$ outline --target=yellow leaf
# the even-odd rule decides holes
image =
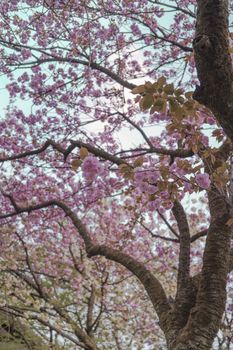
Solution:
[[[179,107],[179,105],[175,99],[171,98],[169,100],[169,104],[170,112],[172,113],[176,113],[174,112],[178,111]]]
[[[87,148],[83,147],[81,147],[80,150],[80,157],[82,160],[86,158],[88,156],[88,152]]]
[[[166,112],[166,99],[162,98],[161,99],[160,97],[156,99],[154,103],[152,109],[154,110],[150,112],[152,113],[151,114],[155,111],[162,112]]]
[[[152,83],[148,81],[147,83],[146,81],[144,87],[145,85],[145,91],[148,92],[155,92],[155,90]]]
[[[128,165],[124,163],[119,165],[119,170],[123,177],[127,179],[133,179],[134,175],[132,167],[131,167]]]
[[[128,168],[128,165],[124,163],[123,163],[119,165],[119,169],[122,170],[125,168]]]
[[[184,103],[184,107],[189,111],[192,110],[194,106],[194,102],[192,101],[187,101]]]
[[[171,95],[174,93],[174,85],[172,84],[168,84],[164,86],[164,89],[163,89],[166,94]]]
[[[174,93],[175,93],[176,96],[179,96],[183,94],[183,89],[179,88],[177,89],[176,89]]]
[[[161,175],[163,179],[167,179],[167,177],[169,172],[169,168],[166,166],[161,166],[160,171]]]
[[[133,165],[135,166],[133,167],[139,167],[143,165],[144,159],[143,157],[140,157],[135,160]]]
[[[177,96],[177,101],[182,104],[184,103],[185,99],[181,96]]]
[[[76,159],[75,159],[71,162],[71,166],[72,170],[76,171],[81,165],[82,164],[82,160],[78,158]]]
[[[189,91],[191,92],[186,92],[185,95],[186,98],[188,99],[192,98],[193,92]]]
[[[144,85],[140,85],[136,87],[131,90],[131,93],[136,94],[144,93],[145,91],[145,86]]]
[[[160,88],[164,86],[166,82],[166,78],[163,76],[162,76],[157,80],[157,84],[158,88]]]

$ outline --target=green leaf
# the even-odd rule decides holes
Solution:
[[[147,94],[149,95],[144,96],[140,102],[140,106],[142,110],[146,110],[150,108],[153,104],[154,102],[154,98],[152,94]]]

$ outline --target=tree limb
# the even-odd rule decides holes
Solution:
[[[67,148],[62,147],[59,143],[49,139],[40,147],[36,149],[20,153],[10,156],[4,156],[0,158],[0,163],[16,160],[28,157],[33,155],[37,155],[44,152],[48,148],[51,146],[60,153],[64,155],[64,160],[66,160],[69,154],[76,148],[86,147],[89,152],[106,160],[108,160],[117,165],[124,164],[128,164],[124,159],[111,154],[101,149],[79,140],[69,140],[70,144]],[[175,150],[162,148],[152,147],[153,148],[148,148],[147,153],[154,153],[158,154],[169,155],[173,157],[178,157],[182,158],[191,157],[193,154],[192,150],[178,149]]]
[[[200,276],[198,275],[192,279],[194,283],[198,285],[198,289],[195,306],[191,312],[187,323],[176,340],[179,345],[173,349],[180,350],[186,349],[187,341],[191,344],[190,349],[195,349],[194,344],[198,343],[200,349],[209,349],[219,328],[225,307],[226,297],[226,289],[227,275],[229,271],[230,242],[231,240],[231,228],[226,224],[230,217],[229,207],[224,196],[219,194],[213,183],[208,193],[209,205],[211,217],[211,221],[207,236],[203,259],[203,267]]]
[[[86,326],[87,334],[91,337],[93,337],[93,331],[92,333],[93,323],[93,313],[95,302],[95,287],[92,283],[91,288],[91,293],[88,299],[88,306],[87,315]]]
[[[61,201],[55,200],[51,200],[35,205],[30,205],[26,207],[19,207],[17,204],[17,210],[9,213],[0,215],[0,219],[9,218],[24,213],[30,213],[30,212],[55,206],[63,210],[66,215],[70,218],[83,240],[85,245],[86,251],[89,257],[99,255],[106,257],[108,259],[119,263],[125,267],[137,277],[143,285],[148,294],[161,322],[161,328],[165,327],[167,314],[169,312],[170,308],[165,292],[161,284],[157,279],[144,265],[128,255],[117,250],[115,250],[105,246],[94,245],[85,226],[84,226],[82,222],[77,216],[66,204]],[[11,202],[15,202],[11,195],[4,194]]]
[[[97,70],[103,73],[118,83],[122,86],[128,89],[132,90],[136,85],[127,81],[120,77],[120,76],[109,69],[105,67],[104,67],[97,63],[92,61],[87,57],[86,60],[79,59],[68,57],[62,57],[56,56],[43,50],[39,48],[34,48],[30,46],[16,43],[9,42],[1,38],[0,43],[5,45],[10,48],[11,48],[17,51],[20,49],[24,48],[28,49],[32,51],[37,51],[44,55],[49,56],[51,57],[46,58],[38,58],[33,61],[24,63],[16,64],[14,64],[18,66],[38,65],[51,62],[63,62],[80,64],[84,66],[89,67],[95,70]]]
[[[111,248],[104,245],[96,245],[91,248],[88,252],[89,257],[100,255],[105,257],[110,260],[117,262],[124,266],[136,276],[140,281],[143,285],[148,294],[153,305],[160,319],[162,328],[164,327],[163,323],[164,317],[170,309],[165,293],[160,283],[157,279],[144,265],[128,255],[120,251]]]
[[[186,214],[183,207],[179,201],[175,201],[172,209],[173,215],[174,215],[178,225],[180,235],[179,236],[180,245],[179,260],[178,272],[177,287],[177,296],[179,299],[179,294],[182,293],[183,289],[186,289],[187,285],[190,275],[190,234],[189,227],[187,219]]]

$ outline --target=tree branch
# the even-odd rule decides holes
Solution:
[[[26,257],[26,262],[28,266],[29,270],[30,271],[34,281],[35,282],[36,290],[40,296],[41,297],[46,301],[47,300],[47,296],[46,296],[40,283],[39,280],[33,270],[28,252],[28,249],[24,241],[21,237],[16,231],[15,233],[19,240],[22,244]]]
[[[95,344],[94,344],[87,338],[89,338],[84,332],[84,337],[80,338],[80,341],[77,341],[74,337],[70,335],[70,333],[63,331],[60,327],[56,327],[56,326],[54,323],[54,322],[47,321],[35,315],[34,315],[30,317],[32,318],[30,319],[35,320],[47,327],[50,328],[51,328],[58,334],[59,334],[66,339],[70,340],[70,341],[78,346],[79,346],[86,350],[97,350],[97,348]],[[81,341],[82,343],[79,342]]]
[[[173,234],[177,237],[177,238],[179,242],[179,235],[176,231],[170,224],[163,214],[160,213],[158,209],[157,211],[158,215],[160,216],[166,225]]]
[[[226,297],[226,289],[227,275],[229,271],[230,242],[231,240],[231,228],[226,224],[230,217],[230,209],[226,200],[216,189],[213,183],[208,193],[209,206],[211,217],[211,221],[207,236],[203,259],[203,266],[201,274],[192,278],[194,285],[198,286],[198,290],[195,307],[193,308],[186,326],[180,334],[177,340],[179,346],[174,348],[178,350],[186,349],[187,339],[191,345],[198,343],[201,349],[210,349],[213,341],[219,329],[223,313],[225,309]],[[190,347],[191,350],[196,347]]]
[[[177,289],[177,298],[179,298],[179,294],[183,292],[184,289],[186,289],[189,280],[190,274],[190,234],[189,227],[187,219],[186,214],[183,207],[179,201],[175,201],[172,210],[174,216],[177,222],[179,230],[180,235],[179,236],[180,243],[179,262],[178,270]]]
[[[30,205],[25,207],[21,207],[17,206],[17,210],[9,213],[0,215],[0,219],[10,218],[19,214],[26,213],[30,214],[30,212],[55,206],[63,210],[65,214],[69,217],[74,225],[78,231],[84,242],[87,250],[91,247],[92,247],[92,243],[88,233],[85,227],[82,223],[82,222],[77,216],[66,204],[61,201],[57,200],[53,200],[49,201],[46,201],[40,204],[34,205]],[[12,200],[14,201],[13,197],[12,196],[8,194],[4,194],[4,196],[8,198],[11,202],[12,204]]]
[[[209,230],[205,229],[197,233],[192,236],[191,235],[190,241],[191,243],[202,237],[206,236],[208,231]]]
[[[33,155],[37,155],[44,152],[48,148],[51,146],[60,153],[64,155],[64,160],[66,160],[68,156],[75,148],[79,148],[84,147],[91,153],[106,160],[108,160],[115,164],[119,165],[128,163],[124,159],[111,154],[101,149],[91,145],[82,141],[74,140],[70,140],[70,145],[66,148],[62,147],[59,143],[49,139],[44,144],[44,145],[36,149],[29,151],[27,151],[10,156],[5,156],[0,158],[0,163],[16,160],[28,157]],[[147,149],[146,148],[146,153],[153,153],[167,155],[174,157],[178,157],[183,158],[190,157],[194,154],[191,150],[179,149],[174,150],[170,149],[152,147]]]
[[[68,156],[75,148],[79,148],[83,147],[87,148],[89,152],[106,160],[108,160],[115,164],[119,165],[122,164],[127,164],[126,161],[103,150],[86,143],[81,141],[70,140],[70,145],[66,148],[62,147],[60,144],[55,142],[51,140],[47,140],[42,147],[38,148],[34,150],[23,152],[12,156],[8,156],[1,158],[0,159],[0,163],[2,163],[6,161],[9,161],[21,159],[29,156],[36,155],[37,155],[44,152],[47,148],[51,146],[60,153],[62,153],[64,157],[64,160],[66,160]]]
[[[131,16],[131,19],[136,22],[138,22],[145,27],[149,29],[152,33],[151,35],[156,39],[163,41],[161,42],[166,42],[172,45],[177,47],[183,51],[186,52],[193,52],[193,49],[190,47],[183,45],[176,41],[171,39],[169,39],[169,35],[160,36],[153,30],[152,30],[150,26],[146,24],[143,20],[141,20],[138,18]]]
[[[96,245],[91,248],[88,252],[89,257],[100,255],[105,257],[110,260],[117,262],[124,266],[136,276],[140,281],[143,285],[148,294],[161,322],[161,327],[164,328],[164,318],[170,309],[167,299],[166,295],[160,283],[157,279],[144,265],[128,255],[124,253],[106,246],[104,245]]]
[[[87,334],[91,337],[93,337],[93,331],[92,333],[93,323],[93,313],[95,302],[95,288],[93,284],[92,284],[91,288],[91,292],[90,296],[88,300],[88,306],[87,315],[86,326]]]
[[[148,0],[150,1],[148,2],[152,2],[150,3],[161,5],[161,6],[170,8],[183,13],[187,15],[193,17],[191,18],[196,18],[195,14],[192,12],[177,5],[173,5],[167,4],[163,2],[155,0],[153,1]]]
[[[135,128],[137,129],[151,149],[153,149],[153,145],[148,137],[142,128],[141,128],[134,122],[128,117],[127,117],[125,113],[120,112],[117,112],[113,114],[118,114],[122,116],[124,120],[125,120]]]
[[[23,63],[22,62],[18,64],[19,66],[38,65],[51,62],[63,62],[80,64],[84,66],[89,67],[95,70],[97,70],[103,73],[118,83],[122,86],[128,89],[132,89],[137,86],[136,85],[127,81],[122,78],[117,74],[113,72],[109,69],[105,67],[104,67],[97,63],[90,60],[89,57],[86,57],[86,60],[79,59],[68,57],[62,57],[56,56],[50,53],[39,48],[34,48],[28,45],[18,44],[20,43],[14,43],[7,41],[2,38],[1,37],[0,42],[0,43],[7,46],[8,47],[17,51],[20,49],[25,48],[30,50],[39,52],[44,55],[49,56],[48,58],[41,58],[43,59],[38,58],[34,61]]]
[[[9,213],[0,215],[0,220],[24,213],[30,213],[30,212],[55,206],[63,210],[68,217],[70,218],[83,240],[85,245],[86,251],[89,257],[100,255],[105,257],[110,260],[117,262],[124,266],[138,278],[143,285],[148,294],[161,322],[161,328],[165,327],[166,322],[165,321],[167,314],[170,309],[169,303],[168,303],[165,292],[161,284],[157,279],[144,265],[128,255],[117,250],[115,250],[105,246],[94,245],[90,237],[88,232],[82,222],[77,216],[66,204],[61,201],[55,200],[51,200],[35,205],[30,205],[26,207],[19,207],[17,204],[17,210]],[[15,202],[11,195],[4,194],[11,202]]]
[[[165,241],[171,241],[169,242],[179,243],[179,239],[177,239],[169,237],[163,236],[156,234],[153,233],[152,230],[150,230],[146,225],[145,226],[143,222],[137,221],[146,231],[150,233],[153,238],[159,238]]]

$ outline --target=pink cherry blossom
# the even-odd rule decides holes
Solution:
[[[222,20],[227,11],[219,11],[224,1],[171,0],[167,1],[129,0],[0,0],[1,46],[0,74],[1,78],[0,157],[1,170],[0,213],[1,239],[0,282],[4,289],[0,295],[1,312],[7,314],[7,321],[37,330],[44,348],[127,349],[133,348],[143,350],[184,348],[197,340],[202,350],[212,343],[229,349],[233,330],[232,302],[233,278],[229,271],[232,247],[230,239],[231,209],[229,183],[231,179],[231,142],[228,134],[226,110],[230,108],[232,89],[223,89],[232,76],[230,57],[233,42],[231,37],[229,51],[226,34],[229,28],[221,36]],[[210,14],[215,7],[216,28],[205,23],[206,35],[213,37],[209,55],[208,46],[193,50],[193,39],[202,32],[198,27],[203,17],[208,23],[208,16],[199,17],[204,8]],[[223,187],[218,185],[216,164],[222,156],[223,172]],[[212,79],[202,83],[206,66]],[[216,196],[218,203],[209,203],[207,192]],[[209,85],[214,84],[218,87],[214,98],[214,86],[207,102]],[[201,85],[205,92],[199,96],[192,93]],[[213,339],[218,327],[208,327],[221,324],[217,339]],[[199,322],[200,315],[204,315],[207,322]],[[225,290],[227,294],[224,320],[224,310]],[[226,40],[224,45],[218,43],[219,38]],[[222,102],[225,106],[215,113]],[[214,99],[220,93],[224,98]],[[218,66],[223,51],[225,55]]]
[[[197,184],[204,189],[208,189],[209,188],[211,183],[209,175],[206,173],[202,173],[204,174],[197,174],[195,177]]]
[[[97,158],[92,156],[87,156],[84,160],[82,165],[82,169],[84,176],[85,177],[87,181],[93,181],[97,176],[102,174],[104,170],[104,168],[103,166]]]

